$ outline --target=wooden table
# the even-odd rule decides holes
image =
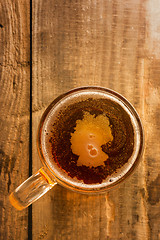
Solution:
[[[124,240],[128,239],[135,240],[160,240],[160,111],[160,0],[30,0],[0,0],[0,7],[0,140],[0,239],[6,240],[11,239],[20,240],[28,239],[38,240],[42,239],[49,240]],[[62,93],[72,88],[86,85],[98,85],[113,89],[125,96],[136,108],[142,120],[145,131],[145,152],[140,165],[131,177],[117,188],[104,195],[94,196],[87,196],[71,192],[58,185],[30,207],[22,211],[17,211],[9,204],[8,195],[33,172],[37,171],[41,166],[36,147],[36,136],[38,124],[42,113],[52,100]]]

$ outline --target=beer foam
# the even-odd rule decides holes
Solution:
[[[77,166],[81,166],[83,165],[91,167],[96,167],[101,165],[105,166],[104,161],[108,160],[108,155],[104,152],[102,150],[101,146],[106,143],[113,140],[113,138],[109,124],[109,120],[106,116],[101,114],[96,117],[87,112],[84,113],[84,118],[81,120],[77,120],[76,123],[75,132],[71,134],[71,148],[73,153],[79,156],[77,163]]]

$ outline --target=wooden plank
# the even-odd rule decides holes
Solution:
[[[146,80],[145,103],[146,107],[145,111],[146,131],[146,163],[148,167],[146,172],[147,178],[146,177],[147,189],[147,199],[148,215],[150,230],[150,239],[160,239],[160,215],[159,211],[160,207],[160,175],[159,171],[160,167],[160,144],[159,140],[160,132],[159,118],[160,104],[160,30],[160,9],[159,7],[160,1],[154,1],[148,1],[147,6],[147,11],[148,33],[148,38],[146,42],[146,46],[148,61],[149,62],[148,67],[146,70]]]
[[[0,115],[0,189],[0,239],[4,240],[9,239],[28,239],[28,211],[27,209],[21,212],[14,209],[9,202],[9,194],[23,181],[28,177],[29,159],[29,110],[30,102],[29,104],[30,94],[29,90],[30,82],[30,26],[29,28],[30,20],[30,7],[28,1],[16,0],[14,1],[9,0],[5,1],[0,1],[0,104],[1,108]]]
[[[123,94],[136,108],[142,119],[146,133],[146,147],[144,156],[140,165],[134,174],[124,183],[119,187],[104,195],[96,196],[84,196],[67,190],[57,186],[41,199],[33,205],[33,239],[60,239],[64,240],[68,239],[85,240],[96,239],[122,240],[131,239],[159,239],[160,235],[159,228],[160,221],[159,210],[159,199],[160,193],[158,189],[159,180],[158,169],[160,160],[158,136],[159,130],[159,74],[160,68],[159,61],[160,57],[159,36],[159,29],[158,1],[128,0],[101,1],[93,0],[70,1],[66,0],[55,1],[33,0],[33,144],[33,171],[37,170],[41,165],[37,155],[35,142],[38,123],[44,110],[51,101],[60,94],[74,87],[85,85],[99,85],[111,88]]]

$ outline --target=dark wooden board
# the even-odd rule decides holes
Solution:
[[[30,94],[30,33],[30,9],[28,1],[15,0],[15,1],[10,0],[8,1],[0,1],[0,240],[17,239],[28,239],[28,209],[21,212],[14,209],[9,202],[9,194],[22,182],[28,177],[29,173],[28,169],[29,167],[29,138]]]

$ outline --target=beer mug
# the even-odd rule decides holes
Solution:
[[[9,198],[12,205],[19,210],[24,209],[38,199],[57,184],[74,191],[86,194],[97,194],[104,193],[125,180],[135,169],[139,162],[143,152],[144,142],[144,135],[141,121],[134,107],[122,96],[113,90],[101,87],[90,86],[88,87],[82,87],[71,90],[56,98],[48,107],[45,111],[40,121],[38,132],[37,143],[38,151],[43,167],[25,181],[10,194]]]

